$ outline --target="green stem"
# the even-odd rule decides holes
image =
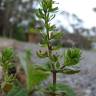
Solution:
[[[48,49],[49,57],[52,56],[52,45],[50,43],[49,31],[48,26],[47,13],[46,11],[45,14],[45,25],[47,36],[47,41],[48,39],[47,45]],[[56,70],[54,64],[52,64],[52,71],[53,69],[52,73],[53,77],[52,76],[53,80],[53,86],[54,88],[52,96],[56,96],[55,91],[56,93]]]

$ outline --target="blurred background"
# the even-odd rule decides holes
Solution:
[[[96,34],[96,21],[95,19],[96,15],[95,11],[96,13],[96,0],[58,0],[54,0],[57,2],[56,7],[58,4],[59,9],[58,14],[57,12],[56,17],[52,23],[55,23],[58,31],[64,33],[62,40],[58,40],[61,44],[62,45],[66,47],[74,46],[87,49],[94,48],[96,47],[95,41],[96,42],[95,38]],[[36,31],[38,31],[37,28],[41,29],[43,28],[43,24],[41,20],[38,20],[37,16],[36,18],[36,10],[38,9],[40,0],[0,0],[0,36],[3,37],[11,38],[16,39],[22,41],[31,41],[33,40],[28,40],[31,38],[30,33],[31,31],[36,33],[38,34],[34,34],[36,38],[34,39],[38,39],[36,42],[39,41],[40,41],[40,34]],[[32,41],[35,42],[35,41],[35,40]]]
[[[58,13],[57,11],[55,19],[51,22],[51,23],[55,24],[57,28],[56,31],[64,33],[61,39],[59,40],[54,41],[53,44],[56,45],[60,44],[61,46],[65,48],[72,47],[77,47],[82,49],[82,58],[80,67],[81,69],[81,73],[73,76],[68,76],[61,80],[61,82],[67,82],[75,88],[78,95],[76,96],[96,96],[96,0],[54,0],[58,3],[55,5],[59,7]],[[25,48],[32,48],[32,50],[34,50],[38,49],[38,46],[41,41],[42,43],[41,36],[39,30],[43,29],[43,25],[42,20],[39,20],[36,16],[36,11],[39,7],[39,2],[42,0],[0,0],[0,48],[11,46],[16,48],[20,51],[21,51]],[[35,59],[38,60],[36,57],[32,57]],[[36,45],[32,44],[35,43]]]

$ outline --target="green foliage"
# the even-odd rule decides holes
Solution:
[[[41,70],[46,72],[51,73],[50,70],[51,72],[51,67],[49,62],[45,63],[47,64],[39,65],[35,65],[35,69],[37,70]]]
[[[6,72],[4,73],[8,72],[9,68],[11,68],[13,65],[14,56],[14,52],[12,48],[6,48],[2,51],[0,59],[0,65],[4,68],[2,69]]]
[[[32,65],[31,67],[31,63],[28,68],[27,82],[28,88],[29,90],[32,89],[41,83],[42,83],[42,81],[46,79],[49,75],[50,73],[46,71],[45,73],[44,71],[39,69],[37,71],[35,68],[34,69]]]
[[[46,17],[47,21],[51,21],[55,16],[56,15],[51,15],[50,18],[49,20],[49,15],[50,15],[48,12],[49,12],[52,13],[57,11],[58,7],[53,8],[53,4],[56,3],[52,0],[44,0],[44,2],[43,0],[41,4],[42,8],[38,10],[39,12],[37,14],[38,17],[44,19],[45,19],[45,12],[46,14],[48,13],[48,14]]]
[[[39,29],[29,28],[29,32],[34,33],[41,31]]]
[[[52,33],[51,34],[51,39],[60,39],[63,35],[63,33],[59,32],[54,32]]]
[[[14,56],[14,54],[13,49],[9,48],[7,48],[3,50],[2,53],[2,60],[5,64],[5,61],[12,61]]]
[[[50,22],[52,20],[55,18],[55,14],[52,14],[57,11],[58,7],[54,7],[52,6],[56,3],[52,0],[43,0],[41,4],[41,8],[38,9],[37,15],[40,19],[44,20],[45,23],[44,24],[45,28],[47,32],[47,37],[48,35],[48,31],[52,31],[56,28],[55,25],[51,25]]]
[[[39,52],[36,52],[38,57],[40,58],[44,58],[48,57],[48,52],[47,51],[43,52],[44,51],[39,50]]]
[[[25,55],[23,59],[20,55],[20,58],[21,64],[25,72],[26,80],[26,89],[22,88],[22,86],[14,84],[14,80],[15,76],[11,74],[9,74],[9,70],[13,65],[14,53],[13,49],[9,48],[7,48],[1,52],[0,63],[3,68],[4,72],[4,82],[2,82],[2,89],[6,90],[7,96],[28,96],[29,94],[30,93],[40,90],[40,85],[42,85],[41,83],[45,80],[52,74],[52,84],[47,84],[50,86],[44,86],[42,87],[47,87],[41,91],[48,94],[48,96],[50,95],[55,96],[59,95],[60,96],[76,96],[72,88],[64,84],[57,84],[57,73],[61,73],[70,75],[73,74],[80,72],[80,70],[78,70],[70,68],[71,67],[78,64],[80,60],[81,55],[81,51],[79,49],[75,48],[71,48],[67,50],[66,49],[64,53],[61,54],[64,56],[64,64],[61,64],[60,61],[61,57],[63,57],[58,54],[54,53],[55,49],[59,49],[61,47],[55,46],[55,48],[52,44],[53,41],[61,38],[62,34],[63,33],[58,32],[54,32],[56,28],[55,25],[53,25],[49,22],[55,18],[55,12],[57,12],[58,8],[59,7],[54,7],[55,2],[52,0],[42,0],[41,5],[41,6],[38,10],[37,15],[39,18],[40,20],[41,18],[44,24],[44,30],[41,31],[42,39],[43,41],[41,45],[45,46],[46,44],[47,48],[46,51],[39,50],[36,52],[38,57],[42,59],[47,58],[49,61],[46,63],[41,65],[37,64],[34,64],[31,57],[33,55],[30,50],[27,50]],[[34,29],[30,29],[31,32]],[[19,30],[22,31],[22,28]],[[10,90],[7,89],[9,88]]]
[[[24,28],[21,26],[19,26],[15,25],[14,28],[15,35],[14,33],[13,36],[16,40],[25,41],[25,37],[26,39]]]
[[[80,70],[71,69],[66,67],[67,66],[72,66],[78,64],[80,60],[81,54],[80,50],[76,48],[71,48],[65,51],[64,54],[64,64],[60,64],[59,60],[60,58],[60,56],[52,53],[56,49],[58,49],[58,46],[55,46],[55,48],[52,44],[53,41],[56,40],[60,39],[62,35],[62,33],[58,32],[54,32],[55,28],[56,29],[55,25],[51,25],[50,21],[54,19],[55,17],[55,12],[57,12],[58,7],[54,7],[52,6],[56,3],[52,0],[43,0],[41,3],[41,8],[38,9],[37,16],[44,21],[44,26],[45,30],[42,30],[41,34],[42,36],[42,45],[46,45],[48,50],[46,51],[42,51],[40,50],[36,52],[38,57],[41,58],[49,58],[49,62],[48,63],[41,66],[35,65],[35,68],[39,71],[41,70],[44,75],[43,71],[44,73],[49,72],[53,74],[53,83],[51,87],[51,93],[55,95],[51,95],[53,96],[57,96],[56,95],[59,91],[60,95],[61,93],[65,93],[66,96],[75,96],[75,94],[70,88],[65,85],[62,84],[62,85],[57,84],[56,79],[57,79],[56,75],[57,73],[72,74],[78,73]],[[36,81],[40,79],[43,76],[40,76],[40,78],[36,78],[40,75],[40,72],[35,73],[37,72],[34,69],[34,66],[32,66],[33,68],[31,71],[32,72],[31,75],[31,77],[33,73],[35,78],[34,80]],[[39,83],[37,82],[32,82],[37,84]],[[48,90],[50,94],[50,92],[48,89],[47,92]],[[53,87],[53,91],[52,89]]]
[[[25,58],[21,58],[21,60],[23,60],[23,62],[21,62],[22,65],[26,74],[27,87],[28,91],[31,91],[34,90],[36,88],[36,86],[39,86],[40,83],[42,83],[43,80],[45,80],[49,76],[50,73],[48,71],[45,72],[45,71],[40,69],[39,65],[36,66],[36,64],[32,63],[32,60],[31,60],[31,52],[30,51],[26,51],[26,55]],[[31,61],[31,62],[30,62]],[[31,64],[30,63],[31,63]],[[24,65],[25,64],[25,65]],[[37,70],[38,69],[38,70]]]
[[[72,48],[67,50],[64,52],[64,62],[65,66],[72,66],[78,64],[80,60],[81,54],[80,50],[76,48]]]
[[[68,68],[63,69],[65,70],[60,70],[59,72],[69,75],[79,73],[81,71],[79,70],[72,69]]]
[[[42,50],[38,50],[36,53],[38,57],[42,59],[47,58],[49,61],[46,63],[41,65],[37,64],[34,64],[34,63],[31,58],[31,53],[30,51],[26,51],[26,56],[24,58],[20,57],[21,58],[21,62],[22,66],[24,69],[26,76],[26,80],[27,88],[28,92],[32,91],[36,90],[35,91],[39,90],[40,85],[44,79],[45,80],[50,76],[48,75],[52,74],[53,84],[49,86],[45,92],[47,92],[49,96],[51,92],[51,95],[54,96],[61,95],[62,93],[62,96],[76,96],[73,90],[69,86],[62,84],[57,84],[56,79],[57,81],[57,73],[61,73],[71,75],[71,74],[75,74],[81,71],[79,70],[78,70],[70,68],[70,66],[72,66],[78,64],[80,60],[81,55],[81,51],[79,49],[75,48],[71,48],[67,50],[66,49],[64,53],[61,54],[65,57],[64,58],[64,64],[62,64],[61,65],[60,60],[62,56],[60,56],[60,54],[56,54],[54,53],[55,49],[58,49],[62,47],[58,46],[60,47],[56,46],[54,47],[52,44],[53,41],[61,38],[62,34],[63,33],[58,32],[54,32],[55,28],[56,29],[55,25],[53,25],[49,22],[55,18],[55,12],[57,12],[58,7],[54,7],[52,6],[56,3],[52,0],[42,0],[41,5],[37,12],[37,16],[38,16],[40,20],[41,18],[44,24],[44,30],[41,31],[42,38],[42,42],[41,45],[47,47],[47,49],[46,51]]]
[[[14,74],[9,72],[10,71],[12,71],[9,69],[16,65],[13,64],[14,57],[14,55],[15,57],[14,52],[12,48],[5,48],[2,52],[0,58],[0,64],[3,69],[3,79],[1,83],[1,90],[5,92],[6,93],[10,91],[13,85],[13,82],[15,78],[15,72]],[[10,73],[10,74],[9,75],[9,73]]]
[[[61,84],[63,83],[59,84],[61,83],[57,84],[56,85],[56,90],[55,94],[58,96],[58,95],[61,96],[76,96],[75,92],[74,91],[71,87],[66,84]],[[52,84],[48,86],[47,90],[45,90],[46,94],[48,91],[51,95],[52,94],[52,90],[54,90],[54,88]]]
[[[15,84],[12,88],[10,92],[7,92],[9,93],[5,96],[28,96],[28,94],[26,90],[27,89],[22,88],[18,82],[17,84]]]

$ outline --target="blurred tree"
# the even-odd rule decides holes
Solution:
[[[80,33],[85,31],[84,25],[83,27],[83,23],[84,23],[82,19],[81,19],[75,14],[71,14],[65,11],[61,12],[61,14],[64,18],[64,20],[65,18],[68,24],[68,28],[64,27],[63,28],[64,32],[66,30],[67,32],[69,27],[70,28],[72,32],[77,33],[78,33],[82,34]],[[69,32],[70,32],[70,31],[69,30]]]
[[[65,47],[76,47],[80,48],[89,49],[91,48],[91,43],[92,43],[89,39],[89,37],[91,37],[93,31],[96,32],[96,29],[94,28],[89,29],[84,26],[84,24],[83,20],[79,18],[76,14],[72,14],[68,12],[64,11],[62,12],[61,13],[61,14],[63,18],[64,22],[63,20],[63,24],[61,24],[58,29],[60,32],[64,32],[63,38],[60,40],[54,42],[54,44],[60,44],[64,46]],[[69,34],[72,33],[74,34]],[[59,23],[60,24],[60,20]]]
[[[94,35],[96,36],[96,26],[94,26],[90,28],[86,28],[84,25],[84,24],[83,20],[79,18],[76,14],[71,14],[68,12],[65,11],[61,12],[61,14],[64,18],[65,19],[67,20],[68,26],[69,27],[67,27],[63,25],[61,25],[59,29],[61,29],[61,31],[68,33],[69,32],[70,34],[70,30],[67,29],[71,29],[71,33],[72,31],[73,33],[83,35],[87,37],[90,37]],[[96,12],[96,8],[93,8],[93,11]]]
[[[15,28],[19,28],[19,25],[21,28],[21,25],[24,29],[24,31],[29,31],[27,30],[29,25],[31,24],[32,27],[35,27],[36,26],[36,22],[38,22],[38,21],[35,16],[36,6],[37,8],[38,3],[36,3],[40,0],[0,0],[0,35],[6,37],[14,37],[14,33],[16,36],[16,32]],[[18,36],[18,31],[17,34]]]

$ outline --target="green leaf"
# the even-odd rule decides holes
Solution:
[[[59,32],[53,32],[51,35],[51,39],[60,39],[62,37],[63,33]]]
[[[56,12],[58,9],[58,7],[54,7],[56,8],[53,8],[49,11],[52,12]]]
[[[62,46],[58,44],[58,45],[53,44],[52,50],[55,50],[53,51],[58,50],[62,47]]]
[[[2,52],[2,62],[5,62],[3,63],[7,62],[11,61],[10,62],[12,61],[14,57],[14,53],[12,48],[5,48]]]
[[[40,58],[44,58],[48,57],[48,52],[47,51],[43,52],[44,51],[38,51],[40,52],[36,52],[37,56]]]
[[[30,61],[31,59],[32,54],[31,49],[27,49],[26,51],[25,49],[26,55],[26,56]]]
[[[45,33],[41,33],[42,35],[42,39],[41,44],[43,45],[47,45],[48,41],[47,36]]]
[[[48,26],[49,30],[50,31],[51,31],[57,28],[56,27],[55,25],[50,25]]]
[[[27,91],[25,89],[18,86],[14,86],[11,91],[6,95],[9,96],[28,96]]]
[[[45,71],[46,73],[46,71],[50,73],[51,71],[51,66],[48,61],[46,64],[38,65],[40,64],[36,65],[35,64],[35,69],[38,70]]]
[[[48,3],[50,2],[46,2],[51,0],[44,0],[43,2],[42,0],[41,6],[45,14],[47,12],[48,8]]]
[[[35,64],[29,64],[26,60],[27,57],[25,58],[20,57],[20,59],[22,66],[23,67],[26,74],[27,88],[29,91],[32,90],[37,86],[39,86],[40,83],[47,78],[50,74],[51,73],[47,71],[45,72],[44,70],[38,69],[37,71],[36,66]],[[23,63],[23,64],[22,65],[22,63]]]
[[[58,56],[54,55],[50,56],[50,58],[53,62],[57,62],[58,60]]]
[[[63,83],[59,84],[56,84],[56,92],[54,92],[58,95],[63,96],[76,96],[76,95],[73,89],[69,86],[65,84],[61,84]],[[54,88],[52,84],[50,85],[49,85],[45,92],[50,93],[48,94],[52,94],[54,90]]]
[[[43,9],[39,9],[39,13],[42,19],[43,17],[44,19],[44,14],[42,10]]]
[[[54,19],[55,18],[55,14],[50,16],[50,21]]]
[[[47,79],[47,77],[51,74],[48,72],[46,72],[38,69],[37,71],[31,64],[28,64],[28,68],[27,77],[27,86],[28,90],[32,89],[31,90],[35,87],[39,85],[43,80]]]
[[[60,68],[60,63],[58,62],[56,62],[56,67],[57,69]]]
[[[75,74],[79,73],[81,71],[79,70],[67,69],[65,69],[61,72],[68,75]]]
[[[67,50],[64,52],[64,62],[65,66],[71,66],[75,65],[79,63],[81,57],[81,53],[80,49],[75,48],[71,48]]]
[[[12,62],[16,59],[14,58],[15,56],[14,52],[12,48],[5,48],[1,53],[0,60],[0,64],[2,67],[4,71],[4,75],[6,72],[9,72],[9,69],[16,66],[14,65],[16,64],[12,64],[15,62]]]

